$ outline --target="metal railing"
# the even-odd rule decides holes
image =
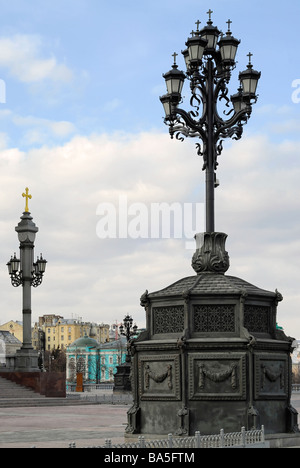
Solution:
[[[97,384],[93,383],[92,384],[84,383],[83,386],[83,391],[86,392],[91,392],[101,390],[110,390],[112,391],[114,387],[114,384],[112,383],[101,383]],[[68,381],[66,385],[67,387],[67,391],[76,393],[76,384],[74,383],[68,383]]]
[[[266,448],[270,445],[265,441],[264,428],[262,425],[260,430],[254,430],[246,431],[244,427],[241,428],[241,432],[225,433],[223,429],[221,429],[219,434],[202,436],[198,430],[193,437],[175,437],[171,434],[165,439],[145,441],[144,436],[139,436],[136,442],[117,444],[112,444],[110,439],[105,439],[105,445],[89,447],[83,447],[86,448],[125,448],[140,449],[149,448],[153,449],[158,448],[178,449],[187,448],[197,449],[202,448]],[[69,448],[77,448],[74,442],[69,444]]]
[[[130,394],[117,394],[113,393],[105,394],[95,394],[87,392],[85,393],[67,393],[67,399],[74,400],[87,401],[96,404],[118,404],[127,405],[132,404],[133,400],[133,396]]]

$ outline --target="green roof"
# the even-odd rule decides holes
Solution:
[[[74,347],[79,348],[99,348],[99,344],[98,341],[85,335],[84,337],[79,338],[72,343],[69,347],[70,348]]]

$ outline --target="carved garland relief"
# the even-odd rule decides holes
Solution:
[[[205,378],[206,378],[214,382],[223,382],[230,377],[231,379],[231,387],[234,391],[237,387],[237,368],[236,364],[232,364],[226,369],[222,371],[213,371],[208,368],[207,369],[202,362],[199,366],[199,389],[205,389]]]
[[[288,391],[288,359],[286,355],[282,354],[269,354],[255,354],[255,374],[256,378],[255,387],[255,399],[283,399],[287,397]]]
[[[229,355],[217,353],[213,354],[196,353],[189,355],[189,396],[191,400],[242,400],[246,398],[246,356],[241,353],[232,353]]]
[[[172,365],[167,365],[166,368],[167,368],[166,372],[163,372],[159,374],[157,374],[151,371],[149,364],[145,364],[145,388],[149,390],[150,384],[150,378],[154,380],[156,383],[160,383],[164,381],[167,377],[168,381],[168,389],[172,389],[173,385],[172,384],[172,372],[171,374],[172,369]]]
[[[139,360],[138,365],[139,377],[139,393],[141,400],[181,400],[180,373],[180,359],[179,355],[166,355],[164,356],[142,356]]]

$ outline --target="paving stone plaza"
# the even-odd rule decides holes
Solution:
[[[107,438],[112,439],[116,444],[125,441],[123,436],[126,424],[128,406],[114,405],[99,405],[87,405],[65,406],[0,408],[0,448],[30,448],[34,446],[38,448],[68,448],[69,443],[76,442],[77,447],[95,446],[104,444]]]
[[[68,448],[70,443],[75,442],[78,448],[84,447],[104,445],[106,439],[111,439],[113,443],[122,443],[124,439],[124,433],[127,421],[127,415],[128,405],[116,405],[98,404],[96,405],[87,405],[65,406],[0,408],[0,448]],[[296,410],[300,412],[300,393],[292,395],[292,403]]]

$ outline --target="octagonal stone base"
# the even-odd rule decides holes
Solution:
[[[141,304],[146,310],[146,331],[131,343],[134,403],[128,412],[127,434],[154,434],[194,435],[196,431],[206,434],[218,433],[221,428],[226,432],[237,432],[243,426],[248,430],[264,425],[266,434],[298,432],[297,412],[291,405],[291,354],[293,338],[288,337],[276,327],[277,306],[282,297],[278,291],[272,292],[261,289],[239,278],[225,275],[223,271],[227,263],[225,251],[224,233],[213,233],[202,238],[206,240],[196,252],[196,258],[206,256],[204,271],[198,271],[197,275],[184,278],[162,290],[150,294],[146,291],[141,298]],[[209,259],[210,252],[215,257],[217,251],[218,261]],[[219,272],[215,271],[218,264]]]

